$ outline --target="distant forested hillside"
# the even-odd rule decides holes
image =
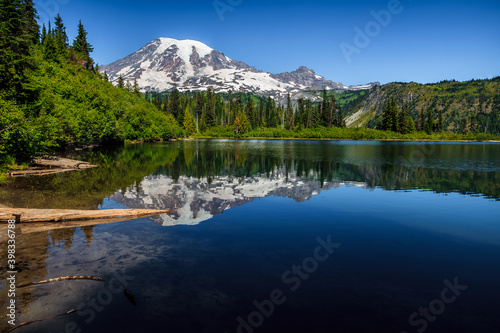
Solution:
[[[500,134],[500,77],[486,80],[473,80],[465,82],[445,81],[433,84],[401,83],[392,83],[382,86],[374,87],[365,94],[361,95],[344,106],[344,111],[348,117],[346,121],[348,126],[355,127],[377,128],[381,123],[381,117],[388,101],[393,98],[401,105],[408,103],[408,112],[415,122],[417,130],[424,130],[425,124],[431,115],[437,125],[442,116],[443,130],[455,133],[487,133]]]

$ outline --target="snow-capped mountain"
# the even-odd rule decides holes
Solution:
[[[171,209],[172,213],[152,217],[150,218],[162,226],[183,225],[194,225],[209,219],[213,216],[221,214],[226,210],[249,203],[256,199],[271,196],[287,197],[298,202],[303,202],[318,194],[322,191],[340,187],[345,185],[366,188],[368,184],[361,182],[345,181],[339,180],[323,183],[317,180],[303,179],[297,176],[295,171],[287,172],[283,169],[277,170],[270,176],[257,175],[236,179],[226,176],[217,176],[212,179],[181,176],[176,180],[164,175],[144,177],[139,186],[130,186],[125,192],[119,191],[109,197],[114,201],[131,208],[164,209]]]
[[[243,91],[261,95],[281,95],[290,92],[294,94],[310,89],[360,89],[356,87],[349,87],[327,80],[313,71],[303,66],[291,73],[273,74],[261,71],[242,62],[233,60],[221,53],[198,41],[190,40],[177,40],[169,38],[159,38],[149,43],[131,55],[110,64],[101,67],[102,72],[106,71],[111,81],[115,83],[120,75],[127,81],[137,80],[140,88],[144,91],[155,91],[162,92],[176,87],[179,91],[188,91],[205,90],[210,87],[216,92]],[[370,84],[361,87],[367,89],[374,84]]]

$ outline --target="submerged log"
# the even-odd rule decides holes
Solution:
[[[124,217],[120,218],[107,219],[109,218],[87,220],[71,221],[62,221],[56,223],[52,222],[42,222],[24,223],[20,223],[16,228],[20,226],[21,234],[29,234],[33,233],[64,229],[75,228],[113,223],[131,220],[137,219],[134,217]],[[7,227],[7,224],[0,224],[0,242],[4,241],[7,237],[7,233],[2,231],[2,227]],[[5,234],[5,238],[1,236]]]
[[[87,280],[102,281],[106,281],[106,279],[100,277],[94,276],[64,276],[60,277],[33,282],[22,284],[17,285],[17,288],[23,288],[25,287],[37,285],[49,283],[62,281],[73,280]]]
[[[53,169],[31,169],[15,171],[8,172],[8,176],[13,177],[35,176],[42,175],[58,173],[71,171],[75,171],[75,169],[65,169],[57,168]]]
[[[151,216],[170,213],[170,210],[138,209],[120,209],[98,210],[77,210],[55,209],[27,209],[5,208],[0,208],[0,222],[6,222],[11,219],[14,219],[14,215],[21,214],[20,223],[47,222],[78,221],[108,219],[134,219]]]

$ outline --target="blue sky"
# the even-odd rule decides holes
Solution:
[[[57,13],[61,15],[71,41],[76,35],[76,26],[80,18],[88,33],[88,39],[95,48],[93,58],[100,64],[107,64],[126,56],[158,37],[198,40],[234,59],[271,73],[291,72],[303,64],[328,79],[350,85],[379,81],[383,83],[398,81],[428,83],[446,79],[467,80],[474,78],[489,78],[500,75],[500,0],[480,1],[430,1],[424,0],[322,1],[312,0],[306,1],[216,0],[191,1],[67,0],[35,0],[41,21],[46,21]],[[380,16],[378,22],[372,13]]]

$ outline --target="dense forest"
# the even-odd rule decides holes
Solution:
[[[31,0],[0,2],[0,165],[13,165],[27,161],[36,156],[58,150],[96,143],[102,144],[135,140],[145,140],[168,139],[181,136],[185,133],[172,117],[159,111],[139,93],[116,88],[102,76],[90,55],[93,49],[87,38],[87,34],[82,23],[78,22],[78,36],[70,43],[62,19],[59,15],[54,19],[54,23],[40,28],[37,23],[37,13]]]
[[[322,95],[322,102],[313,103],[311,100],[302,98],[293,104],[289,94],[286,105],[279,105],[274,98],[257,96],[240,92],[233,95],[232,91],[221,94],[215,94],[209,87],[206,92],[194,92],[180,93],[175,89],[168,93],[150,93],[145,96],[158,110],[168,114],[172,114],[179,124],[182,124],[189,135],[199,132],[204,133],[211,130],[218,130],[239,137],[244,136],[255,129],[269,128],[299,131],[303,129],[312,129],[321,127],[330,128],[335,127],[340,128],[345,127],[345,123],[342,110],[333,94],[328,95],[325,90]],[[119,79],[119,86],[123,86],[123,82]]]
[[[216,94],[209,90],[201,92],[181,92],[174,90],[162,93],[141,93],[136,82],[125,82],[121,77],[115,86],[109,81],[106,73],[101,73],[90,55],[93,50],[82,22],[78,22],[78,35],[70,42],[62,19],[58,14],[49,25],[40,27],[37,22],[37,13],[32,0],[1,0],[0,8],[0,165],[9,168],[28,162],[34,157],[53,152],[93,144],[101,145],[137,141],[169,140],[188,136],[229,137],[303,138],[372,140],[385,139],[423,140],[492,139],[500,132],[499,117],[499,79],[463,83],[449,82],[436,85],[391,84],[359,92],[313,92],[310,99],[288,100],[282,105],[271,97],[254,96],[243,92]],[[465,113],[456,102],[466,100],[468,108]],[[353,121],[345,115],[361,114]],[[369,128],[356,128],[359,124]]]

